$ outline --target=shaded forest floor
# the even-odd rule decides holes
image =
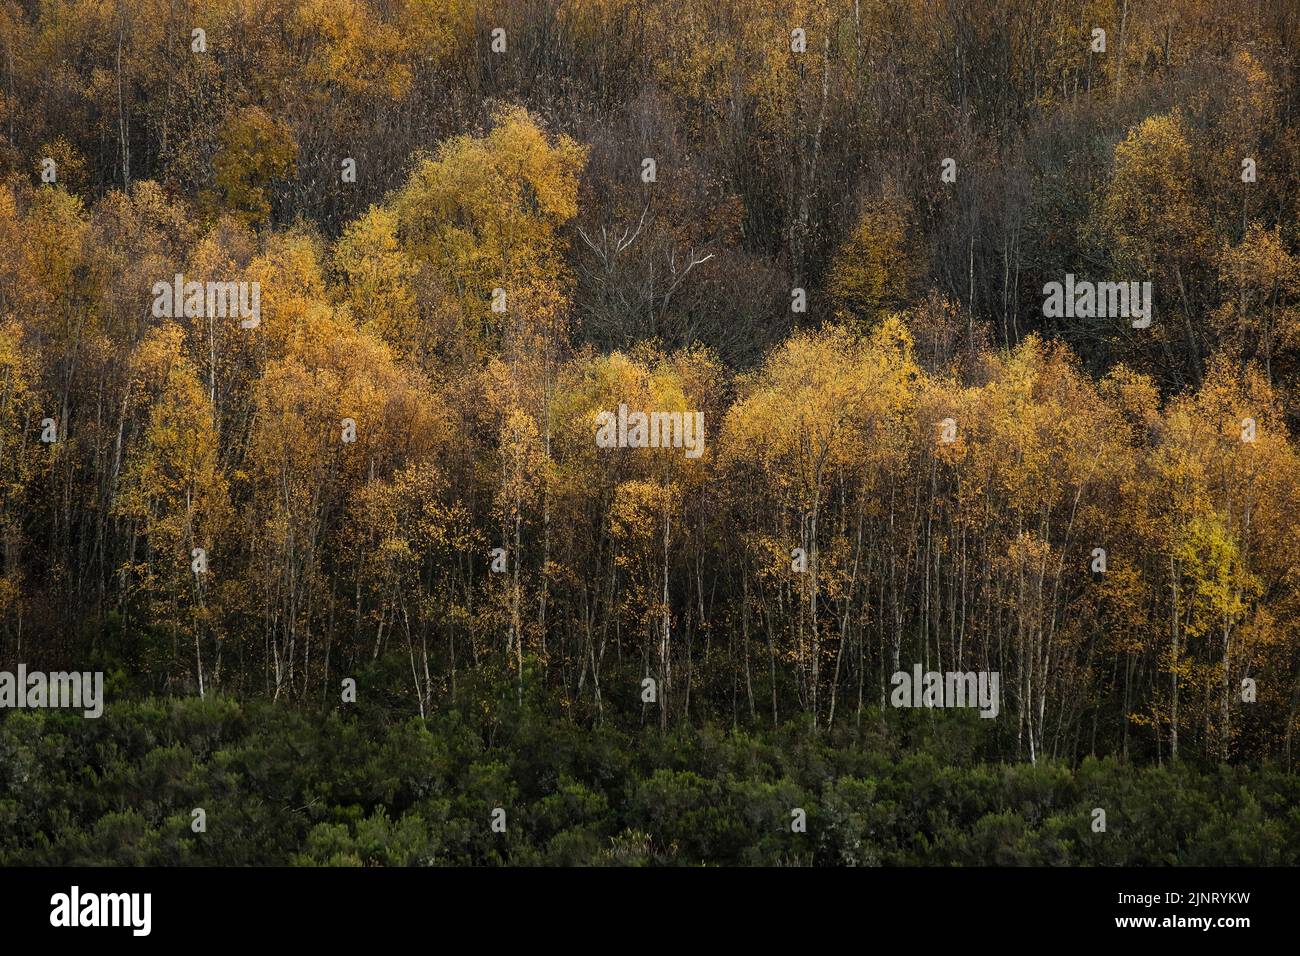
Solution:
[[[933,714],[922,732],[900,733],[896,715],[872,713],[860,731],[809,732],[805,720],[758,732],[711,725],[670,730],[578,726],[546,707],[484,704],[503,688],[474,687],[423,720],[388,701],[321,714],[263,701],[156,697],[112,702],[97,721],[66,711],[12,711],[0,716],[0,865],[555,865],[1294,865],[1300,861],[1300,776],[1275,767],[1127,765],[1112,758],[1032,765],[992,761],[980,756],[981,722],[972,714]],[[1105,810],[1106,831],[1094,831],[1095,809]],[[806,832],[794,832],[795,810],[806,813]],[[198,809],[207,828],[194,832]]]

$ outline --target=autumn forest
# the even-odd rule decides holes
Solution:
[[[1132,780],[1156,793],[1251,790],[1271,854],[1300,856],[1300,823],[1279,822],[1300,789],[1300,189],[1300,7],[1288,0],[238,0],[0,0],[0,669],[104,671],[104,720],[52,712],[0,714],[0,859],[146,861],[413,862],[1118,862],[1027,840],[1064,804],[996,798],[969,817],[850,824],[946,764],[995,775],[1009,794],[1025,774]],[[324,803],[286,824],[240,809],[242,836],[214,857],[189,830],[189,807],[269,786],[251,766],[330,765]],[[997,715],[897,707],[892,676],[915,669],[999,674]],[[512,851],[467,834],[505,793],[533,826]],[[821,796],[819,848],[792,844],[782,781]],[[1179,862],[1191,825],[1124,851],[1129,862]],[[755,817],[731,790],[744,766],[773,805]],[[1046,307],[1049,283],[1100,290],[1061,309]],[[95,802],[65,806],[85,773],[100,781]],[[302,779],[284,800],[305,804],[323,783]],[[852,825],[882,842],[868,853],[842,833]],[[445,785],[422,778],[422,759],[442,765]],[[286,843],[269,851],[253,837],[280,829]],[[934,766],[889,777],[919,753]]]

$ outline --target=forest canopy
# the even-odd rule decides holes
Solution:
[[[1291,0],[638,0],[252,0],[101,2],[0,0],[0,666],[108,671],[118,697],[266,698],[310,709],[347,709],[339,686],[356,678],[398,712],[425,719],[468,694],[487,708],[537,692],[571,725],[860,728],[889,705],[892,674],[913,669],[1000,673],[1000,714],[978,724],[992,760],[1290,761],[1300,710],[1300,176],[1300,10]],[[1151,289],[1149,325],[1092,307],[1051,315],[1043,289],[1068,281]],[[351,854],[322,830],[312,852]],[[683,453],[697,421],[702,454]]]

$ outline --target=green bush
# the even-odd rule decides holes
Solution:
[[[150,698],[120,701],[98,721],[55,711],[14,711],[0,718],[0,865],[326,865],[339,866],[498,865],[1296,865],[1300,856],[1300,777],[1273,766],[1135,766],[1112,759],[1008,765],[983,761],[969,715],[938,715],[915,735],[892,714],[873,715],[867,732],[812,730],[803,721],[766,731],[697,727],[671,731],[579,726],[529,699],[512,705],[510,692],[484,707],[487,685],[421,719],[379,706],[320,714],[266,702]],[[506,810],[506,832],[492,831],[489,817],[496,806]],[[199,806],[206,812],[206,832],[193,833],[191,813]],[[1106,810],[1106,832],[1093,832],[1092,810]],[[792,831],[793,809],[806,812],[807,832]]]

